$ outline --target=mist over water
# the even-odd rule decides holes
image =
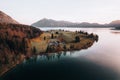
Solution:
[[[13,69],[11,70],[3,76],[3,80],[44,80],[120,80],[120,49],[119,51],[120,45],[119,43],[120,39],[120,31],[112,30],[111,30],[108,28],[62,28],[63,29],[72,31],[81,30],[86,31],[90,33],[94,33],[98,35],[99,37],[99,39],[97,43],[93,43],[95,44],[91,47],[87,49],[78,51],[67,52],[55,53],[43,55],[34,56],[32,57],[28,60],[26,60],[21,64],[17,66]],[[41,28],[39,29],[46,30],[51,30],[51,28],[45,28]],[[52,28],[53,29],[61,29],[61,28]]]

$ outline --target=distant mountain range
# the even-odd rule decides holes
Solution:
[[[115,27],[120,26],[120,20],[112,21],[111,23],[105,24],[92,23],[84,22],[80,23],[76,23],[65,21],[58,21],[50,19],[49,19],[43,18],[45,19],[42,19],[32,24],[32,26],[41,27],[96,27],[94,28],[101,27]]]
[[[67,21],[62,21],[64,20],[58,21],[51,19],[43,18],[45,19],[42,19],[32,24],[32,26],[39,27],[84,27],[82,28],[89,27],[87,28],[91,27],[95,28],[99,27],[97,28],[102,27],[104,28],[105,26],[106,28],[109,27],[120,27],[120,20],[116,20],[111,22],[112,23],[105,24],[91,23],[85,22],[79,23],[75,23]],[[11,17],[4,13],[5,12],[0,11],[0,23],[6,23],[19,24],[19,22],[18,22]]]
[[[0,23],[9,23],[16,24],[20,24],[18,22],[6,14],[4,12],[0,11]]]

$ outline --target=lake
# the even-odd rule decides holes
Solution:
[[[78,51],[73,51],[54,53],[42,55],[34,56],[32,57],[28,60],[24,60],[24,62],[23,63],[16,66],[16,67],[9,71],[3,76],[2,75],[3,80],[120,80],[120,31],[118,30],[112,30],[109,28],[61,28],[57,27],[59,28],[41,28],[41,30],[42,30],[61,29],[73,31],[80,30],[87,31],[87,32],[96,34],[100,37],[99,38],[98,42],[95,42],[93,46],[87,49],[82,50]]]

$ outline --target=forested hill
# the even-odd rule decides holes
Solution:
[[[29,45],[29,40],[36,37],[40,36],[42,33],[42,31],[41,30],[31,26],[19,24],[4,23],[0,23],[0,75],[1,75],[5,72],[11,68],[15,65],[21,63],[19,62],[23,61],[24,58],[21,56],[25,56],[32,55],[32,50]]]

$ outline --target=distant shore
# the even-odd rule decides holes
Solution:
[[[110,26],[99,26],[101,27],[95,26],[59,26],[61,28],[65,28],[63,27],[68,28],[113,28]],[[49,27],[43,26],[44,27],[40,26],[35,26],[33,27],[44,28],[57,28],[58,26],[47,26]]]
[[[116,30],[120,30],[120,27],[115,27]]]
[[[120,30],[120,27],[114,27],[116,28],[112,28],[111,30]]]

